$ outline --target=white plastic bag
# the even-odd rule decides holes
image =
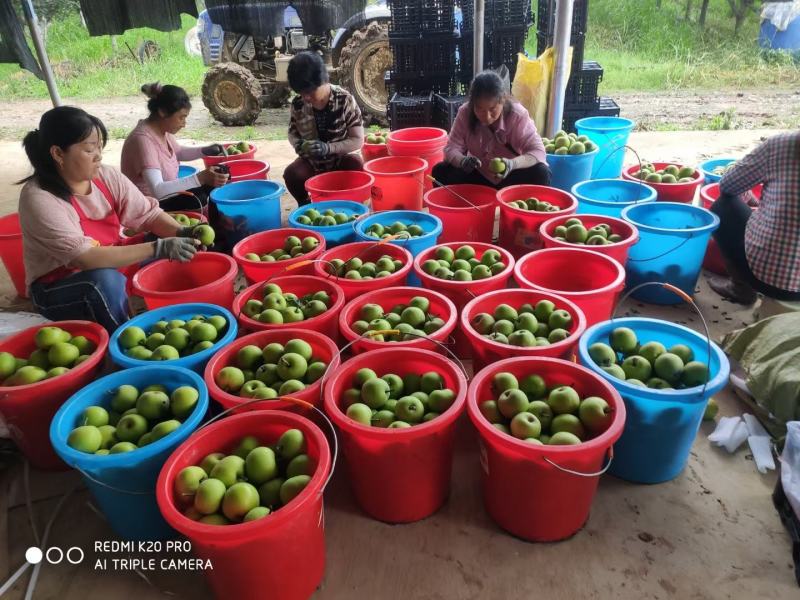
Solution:
[[[800,421],[791,421],[787,423],[787,431],[786,440],[781,459],[781,481],[784,492],[797,517],[800,519]]]
[[[761,19],[770,21],[778,31],[785,31],[788,27],[800,14],[800,0],[795,0],[788,2],[764,2],[761,13]]]

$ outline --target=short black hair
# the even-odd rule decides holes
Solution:
[[[57,146],[66,151],[70,146],[85,141],[94,130],[97,130],[103,147],[107,144],[107,131],[101,120],[79,108],[71,106],[61,106],[46,111],[40,119],[39,128],[28,133],[23,140],[23,147],[34,170],[33,174],[16,183],[20,184],[34,179],[41,188],[66,201],[70,200],[72,191],[59,173],[50,151],[52,146]]]
[[[509,95],[502,78],[494,70],[486,70],[475,76],[470,87],[468,100],[470,107],[469,115],[470,117],[469,121],[470,129],[474,130],[478,123],[478,121],[472,109],[479,99],[490,99],[498,102],[509,100]],[[511,102],[505,102],[503,110],[504,115],[511,111]]]
[[[287,72],[289,84],[293,91],[297,93],[308,93],[318,88],[329,81],[327,69],[322,58],[317,52],[303,51],[294,56],[289,63]]]
[[[151,118],[158,118],[161,111],[167,117],[171,116],[182,109],[191,109],[192,105],[189,96],[185,90],[179,86],[169,85],[162,85],[158,82],[141,85],[141,90],[149,99],[147,105]]]

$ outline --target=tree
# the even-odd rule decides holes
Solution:
[[[738,35],[741,26],[750,11],[754,10],[755,6],[756,0],[727,0],[733,14],[735,21],[734,34]]]
[[[693,0],[687,0],[684,19],[689,22],[693,4]]]
[[[708,7],[710,0],[702,0],[702,3],[699,18],[699,25],[701,28],[705,28],[705,24],[707,13]]]
[[[65,16],[71,13],[76,13],[80,10],[79,0],[33,0],[33,4],[38,18],[48,21]]]

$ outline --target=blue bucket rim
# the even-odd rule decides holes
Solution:
[[[231,204],[250,201],[269,197],[274,200],[273,196],[281,196],[286,190],[285,186],[277,182],[270,180],[244,180],[235,182],[228,183],[211,191],[210,198],[217,203],[226,203]],[[245,199],[221,198],[217,196],[225,190],[244,186],[262,186],[268,188],[272,188],[271,191],[265,191],[263,196],[258,196]]]
[[[361,218],[369,213],[369,207],[361,202],[350,200],[327,200],[308,204],[295,208],[288,216],[287,221],[289,225],[296,228],[307,229],[321,233],[330,232],[339,232],[348,229],[353,229],[356,221],[340,224],[327,226],[305,225],[297,222],[297,217],[303,215],[309,210],[313,208],[321,211],[327,208],[339,207],[352,209],[354,214],[357,214]]]
[[[702,162],[698,165],[698,169],[706,175],[717,177],[721,177],[721,175],[715,174],[708,170],[707,165],[714,164],[714,166],[719,166],[729,164],[740,159],[732,157],[717,157],[708,159]]]
[[[158,365],[179,367],[191,369],[187,364],[201,363],[208,360],[221,348],[220,344],[227,344],[233,341],[238,335],[238,322],[235,316],[226,308],[215,304],[207,303],[180,303],[147,310],[119,326],[110,336],[108,348],[113,362],[123,368],[127,369]],[[170,361],[151,361],[132,358],[125,355],[119,347],[118,340],[121,333],[126,327],[137,326],[155,316],[155,313],[173,312],[177,313],[184,312],[196,314],[200,314],[209,307],[217,313],[221,313],[228,321],[228,328],[225,334],[214,342],[212,347],[197,353]],[[130,363],[135,366],[127,366],[123,363]]]
[[[593,117],[585,117],[575,122],[576,129],[581,126],[587,129],[603,133],[608,133],[628,129],[632,129],[636,124],[633,120],[617,116],[595,116]],[[614,119],[619,121],[620,125],[613,127],[594,128],[590,125],[585,123],[593,119],[604,119],[609,120]]]
[[[82,463],[79,469],[126,467],[135,467],[134,458],[139,462],[152,458],[175,444],[174,434],[189,429],[190,436],[204,418],[209,406],[209,396],[207,387],[202,377],[190,369],[160,363],[149,367],[136,367],[112,373],[96,380],[76,392],[59,409],[50,424],[50,440],[55,450],[64,461],[75,469],[75,464]],[[198,403],[194,410],[178,429],[163,438],[134,451],[117,454],[99,455],[85,453],[74,449],[67,444],[66,438],[62,439],[58,436],[60,427],[66,420],[77,401],[92,392],[109,391],[124,384],[124,376],[146,371],[151,373],[155,383],[158,377],[158,371],[175,373],[188,377],[199,394]],[[109,386],[111,380],[120,380],[120,383]],[[70,432],[75,426],[69,426]]]
[[[593,156],[599,152],[599,145],[594,144],[598,146],[595,150],[577,155],[573,155],[567,154],[563,155],[559,155],[547,153],[546,156],[546,163],[550,157],[554,157],[558,160],[571,159],[579,159],[583,157]]]
[[[720,223],[719,217],[714,213],[706,209],[689,204],[674,202],[664,202],[659,201],[644,203],[640,202],[627,206],[622,210],[621,217],[638,228],[640,232],[680,234],[688,234],[701,233],[707,231],[713,231],[717,229]],[[698,227],[680,228],[682,229],[657,227],[639,222],[628,216],[631,211],[643,209],[675,208],[689,212],[694,212],[705,215],[710,215],[711,219],[711,223]]]
[[[437,226],[431,231],[427,232],[423,235],[416,238],[399,238],[392,241],[395,243],[414,243],[432,236],[435,237],[441,234],[443,228],[443,224],[441,219],[435,215],[421,211],[405,210],[391,210],[385,211],[374,212],[361,219],[356,221],[355,230],[356,234],[364,241],[376,241],[375,238],[366,235],[365,230],[366,224],[377,217],[385,217],[389,215],[398,215],[394,220],[401,220],[403,215],[412,215],[416,217],[420,216],[432,222]]]
[[[661,401],[685,401],[693,403],[703,400],[724,388],[728,381],[730,370],[730,364],[724,352],[713,340],[709,340],[702,334],[686,326],[671,322],[647,317],[619,317],[597,323],[586,330],[579,340],[578,345],[578,354],[580,361],[593,371],[603,377],[618,389],[623,396],[627,393],[652,400]],[[705,394],[702,385],[678,390],[659,390],[642,386],[632,385],[607,373],[592,360],[588,353],[588,341],[599,332],[622,326],[627,326],[636,331],[636,323],[652,323],[679,331],[684,335],[693,337],[703,345],[710,343],[712,352],[716,356],[720,366],[719,371],[705,386]]]
[[[578,200],[604,206],[618,207],[654,201],[657,197],[657,191],[653,188],[644,182],[636,182],[627,180],[620,178],[600,178],[598,179],[591,179],[576,183],[570,191]],[[639,189],[644,189],[649,190],[648,196],[644,198],[635,200],[620,202],[614,201],[593,199],[579,193],[580,186],[589,186],[593,184],[606,184],[611,181],[616,184],[621,184],[625,187],[635,186]]]

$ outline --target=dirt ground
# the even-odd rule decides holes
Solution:
[[[354,598],[444,600],[532,598],[541,596],[556,600],[583,598],[631,600],[780,599],[797,598],[789,540],[769,500],[777,475],[758,475],[747,448],[730,455],[709,444],[707,437],[713,425],[705,423],[699,432],[686,470],[673,481],[653,486],[634,485],[607,475],[602,477],[588,524],[571,539],[555,544],[529,544],[513,538],[496,527],[483,510],[480,492],[480,465],[474,431],[465,417],[459,424],[450,500],[439,512],[422,522],[397,527],[376,522],[363,515],[354,502],[343,465],[338,466],[326,496],[327,576],[314,598],[342,600]],[[52,545],[81,547],[86,553],[84,564],[44,567],[35,598],[60,598],[64,600],[157,599],[167,593],[178,598],[211,598],[199,573],[157,571],[147,574],[147,580],[132,572],[94,572],[94,541],[115,539],[109,527],[91,507],[91,495],[82,487],[66,504],[51,533]],[[741,155],[775,130],[708,132],[636,132],[630,144],[649,160],[679,160],[693,165],[706,156]],[[17,468],[0,474],[0,580],[4,581],[3,562],[12,571],[22,564],[25,549],[33,544],[25,510],[21,471]],[[700,279],[696,301],[708,320],[714,338],[753,321],[753,312],[723,302],[708,289],[705,273]],[[40,530],[63,494],[79,479],[74,474],[54,475],[33,472],[31,478],[33,505]],[[0,182],[0,215],[15,211],[18,191],[12,182],[28,173],[27,164],[16,141],[3,141],[0,147],[4,159]],[[697,326],[697,318],[684,307],[655,307],[629,301],[622,310]],[[293,154],[285,141],[259,142],[259,155],[272,163],[271,178],[278,180]],[[728,389],[717,396],[723,415],[740,414],[748,409]],[[27,306],[13,296],[7,278],[0,274],[0,310]],[[104,160],[117,165],[121,142],[111,142]],[[19,581],[7,596],[14,600],[24,598],[24,585]],[[295,205],[288,197],[284,203],[286,211]]]

